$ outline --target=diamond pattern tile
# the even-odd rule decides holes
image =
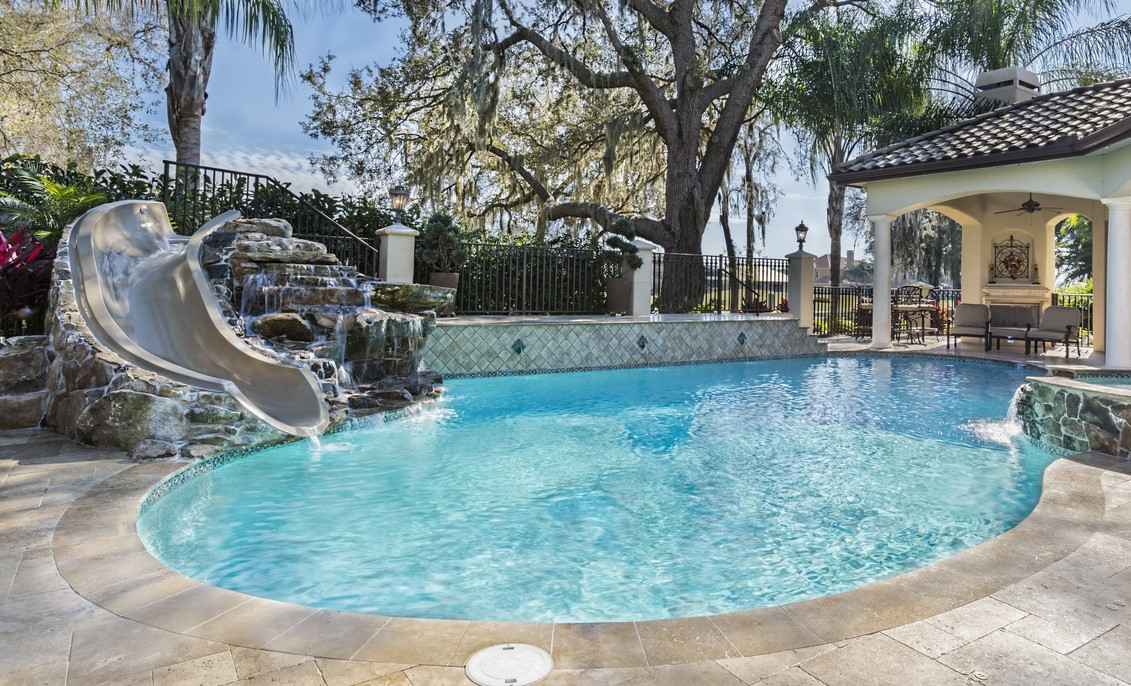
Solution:
[[[700,321],[610,322],[563,323],[559,322],[512,324],[507,323],[439,324],[429,339],[424,354],[424,366],[447,376],[488,375],[688,363],[819,354],[825,349],[792,319],[715,320],[706,318]]]

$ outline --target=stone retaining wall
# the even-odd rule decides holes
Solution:
[[[1018,416],[1028,437],[1042,444],[1074,453],[1091,450],[1126,459],[1131,455],[1131,392],[1097,386],[1061,377],[1033,377],[1023,387],[1018,403]]]

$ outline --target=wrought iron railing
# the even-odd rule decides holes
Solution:
[[[481,243],[464,243],[465,258],[460,269],[455,308],[457,314],[591,314],[606,312],[608,283],[620,274],[622,255],[615,251]]]
[[[349,230],[272,177],[266,175],[207,166],[178,163],[166,159],[161,193],[176,232],[187,235],[213,216],[235,208],[248,217],[272,217],[286,219],[293,227],[295,237],[320,242],[343,263],[355,267],[364,274],[376,275],[378,268],[378,250],[371,242]]]
[[[1052,305],[1057,306],[1071,307],[1079,310],[1082,315],[1081,345],[1091,346],[1094,329],[1094,294],[1080,294],[1053,292],[1052,297]]]
[[[705,255],[674,253],[653,253],[652,294],[653,308],[663,313],[714,312],[769,312],[780,308],[788,290],[788,260],[779,258],[730,258],[725,255]]]
[[[814,286],[813,333],[820,336],[850,335],[859,338],[871,337],[872,312],[871,307],[873,288],[868,286]],[[922,300],[932,305],[930,328],[935,331],[943,332],[955,306],[960,300],[961,290],[952,288],[933,288]],[[892,303],[896,302],[896,289],[892,289]]]

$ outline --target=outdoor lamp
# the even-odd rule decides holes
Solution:
[[[803,251],[803,245],[806,239],[809,229],[803,220],[795,228],[799,251]]]
[[[409,189],[398,185],[389,190],[389,195],[391,207],[395,210],[400,211],[406,207],[410,196]]]

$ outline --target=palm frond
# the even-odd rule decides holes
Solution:
[[[294,72],[295,49],[293,27],[280,0],[209,0],[215,4],[214,11],[229,35],[238,39],[248,45],[258,45],[270,58],[274,66],[277,90],[283,88]],[[197,3],[201,0],[169,0],[177,2]]]
[[[1039,66],[1048,64],[1069,66],[1080,65],[1083,71],[1095,71],[1101,69],[1111,72],[1131,72],[1131,15],[1125,15],[1094,25],[1078,29],[1058,38],[1034,53],[1026,61],[1027,65]]]

